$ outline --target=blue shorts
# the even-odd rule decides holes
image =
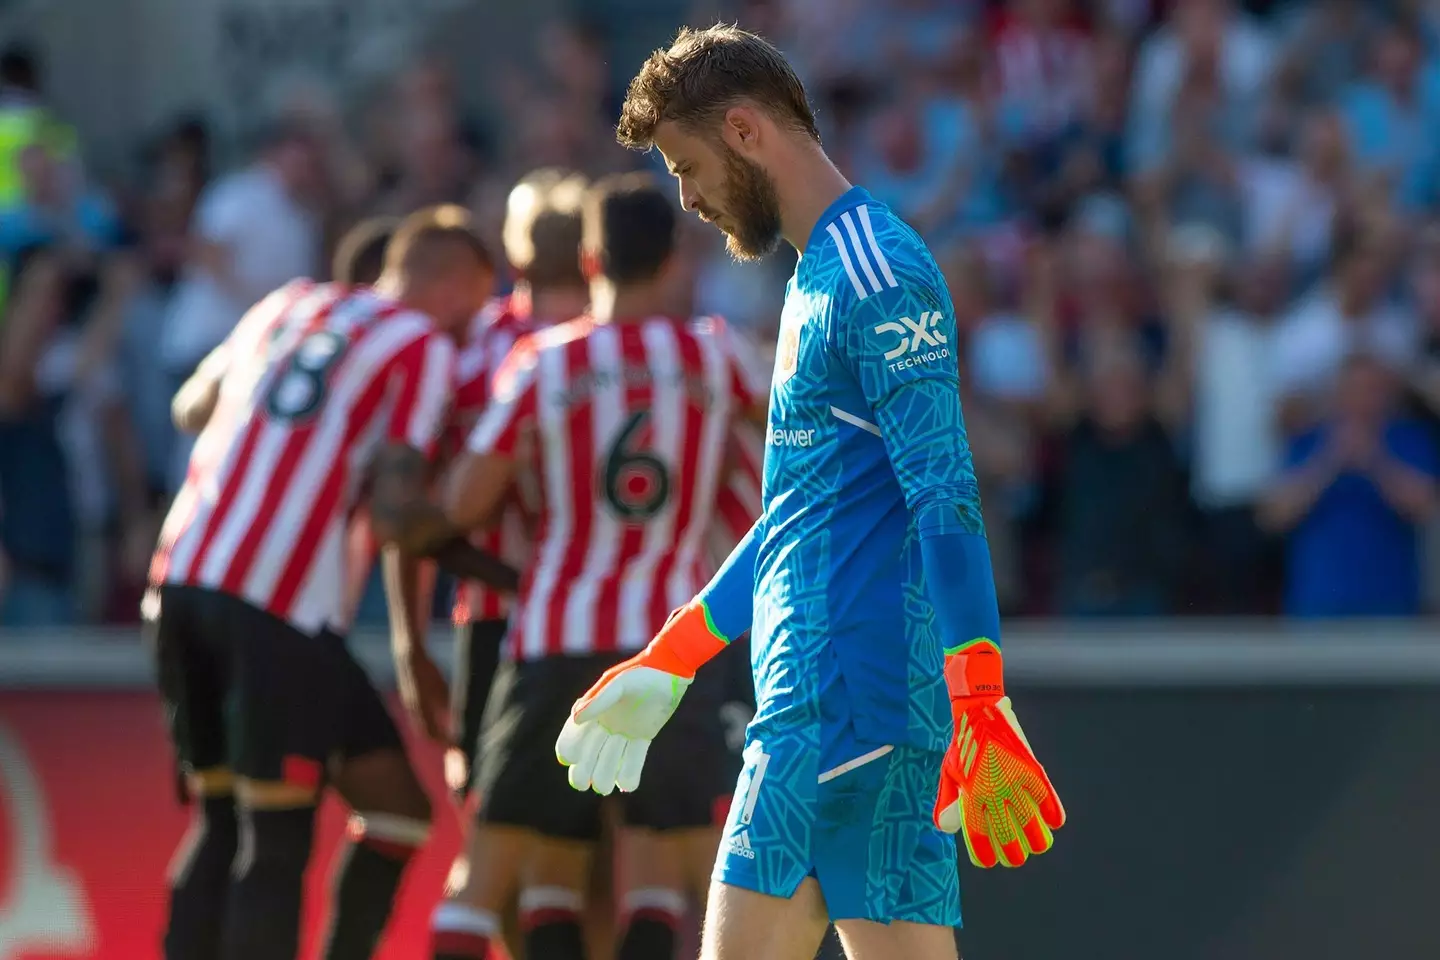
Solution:
[[[864,746],[846,737],[847,746],[822,748],[819,727],[783,734],[748,733],[745,760],[727,820],[712,879],[726,884],[789,899],[808,875],[818,880],[831,920],[862,919],[883,922],[896,920],[955,927],[961,923],[955,839],[935,828],[932,818],[943,754],[908,747]]]

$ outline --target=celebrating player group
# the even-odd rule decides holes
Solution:
[[[195,825],[172,871],[166,960],[295,960],[317,799],[329,787],[353,809],[323,952],[327,960],[362,960],[376,951],[407,861],[428,836],[431,809],[384,703],[344,644],[360,590],[378,559],[384,573],[401,699],[418,727],[451,747],[446,770],[458,793],[473,790],[475,823],[433,924],[432,960],[484,960],[502,944],[527,960],[582,960],[612,928],[617,960],[672,960],[691,902],[704,903],[701,960],[813,960],[830,925],[851,959],[955,959],[960,912],[955,833],[978,866],[1017,866],[1047,849],[1066,816],[1006,697],[998,612],[959,394],[955,316],[941,274],[917,233],[840,173],[824,153],[801,81],[773,45],[734,26],[688,30],[648,59],[630,85],[617,130],[623,145],[659,154],[679,184],[680,205],[721,229],[736,259],[761,259],[788,241],[798,252],[768,383],[743,342],[717,318],[674,315],[685,266],[668,193],[640,173],[589,184],[556,171],[526,177],[511,194],[503,240],[516,291],[492,301],[497,268],[461,210],[432,208],[397,224],[369,224],[342,244],[332,284],[292,283],[257,305],[174,398],[176,423],[200,436],[156,553],[145,615]],[[437,568],[458,579],[455,697],[424,646]],[[590,896],[601,838],[615,843],[614,908]],[[754,704],[738,757],[723,722],[744,696]],[[749,635],[750,684],[733,684],[740,651],[726,650]],[[748,440],[763,429],[763,468]]]

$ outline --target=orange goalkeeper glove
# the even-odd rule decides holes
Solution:
[[[1065,811],[1051,782],[1034,755],[1004,693],[1002,656],[998,645],[987,639],[978,639],[946,653],[945,670],[956,734],[944,758],[934,818],[938,827],[948,833],[962,832],[972,862],[980,867],[1019,866],[1031,855],[1045,852],[1053,844],[1053,832],[1065,823]]]
[[[607,795],[617,788],[626,793],[637,789],[650,744],[678,706],[698,668],[728,645],[713,627],[703,601],[696,600],[674,611],[658,635],[637,655],[607,670],[582,698],[575,703],[555,746],[558,761],[569,768],[568,781],[573,789]]]

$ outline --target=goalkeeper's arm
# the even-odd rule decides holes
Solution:
[[[757,520],[728,556],[715,575],[693,600],[676,610],[641,656],[649,665],[681,677],[692,678],[698,669],[750,628],[753,614],[753,596],[754,574],[761,535],[760,528],[761,520]]]

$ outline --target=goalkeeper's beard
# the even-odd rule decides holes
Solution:
[[[743,157],[723,142],[718,145],[724,158],[726,173],[725,192],[730,229],[724,229],[727,251],[738,261],[751,262],[760,260],[774,253],[782,241],[782,227],[778,191],[773,179],[761,166]]]

